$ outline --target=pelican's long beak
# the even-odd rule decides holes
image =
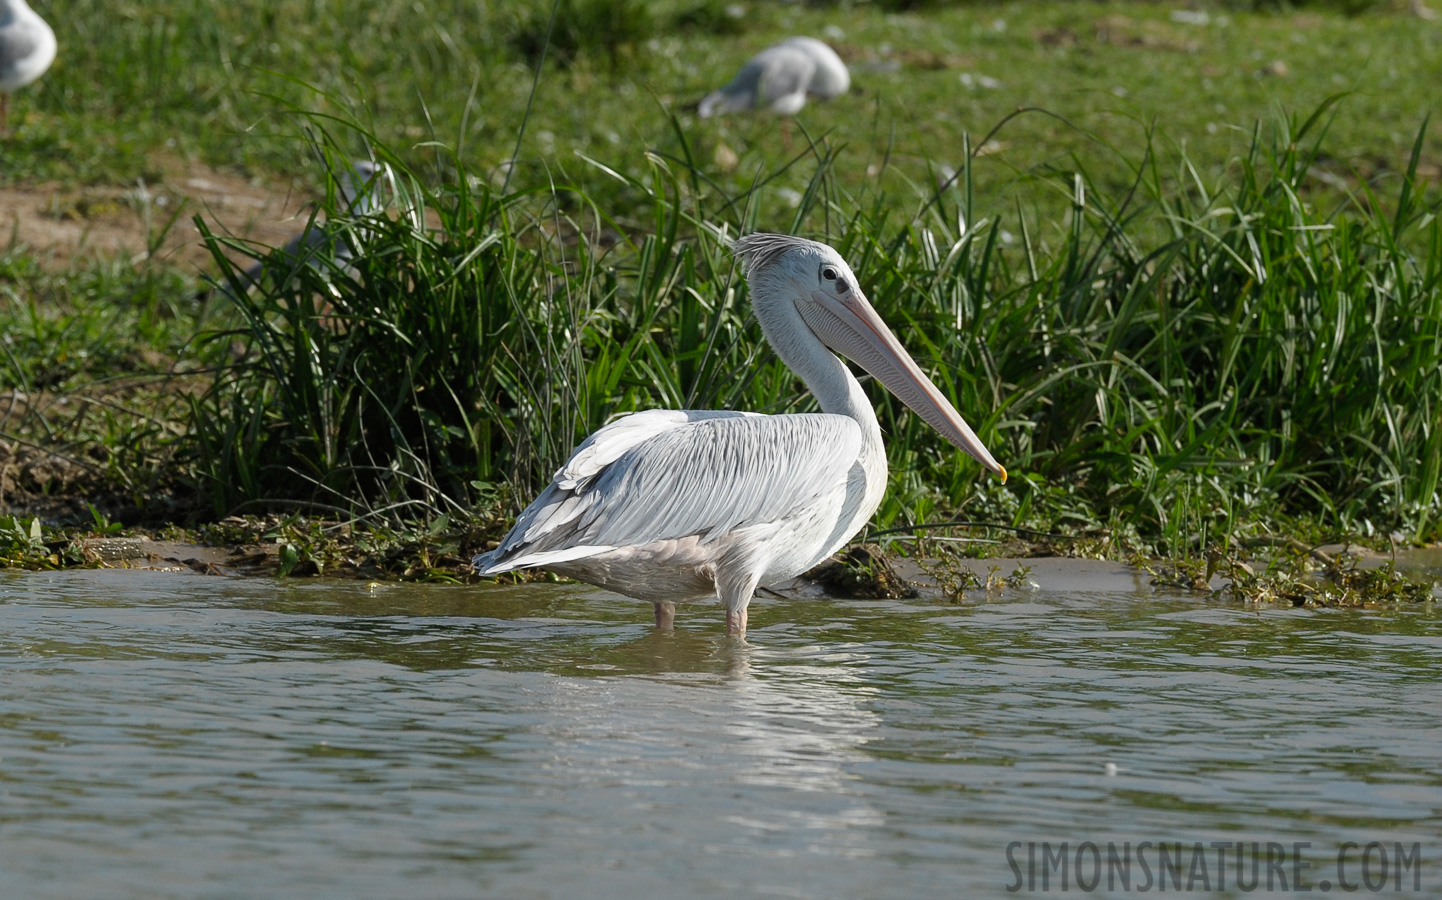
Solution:
[[[1007,471],[992,456],[958,412],[917,365],[873,308],[857,286],[838,298],[822,291],[812,292],[813,303],[801,303],[797,305],[807,324],[827,346],[859,364],[954,445],[966,452],[1005,482]]]

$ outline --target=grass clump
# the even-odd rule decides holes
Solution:
[[[994,234],[970,242],[971,263],[956,261],[951,277],[919,287],[951,296],[968,339],[951,342],[956,368],[989,375],[962,409],[995,404],[1015,425],[1008,434],[1029,488],[1074,484],[1105,520],[1123,519],[1150,533],[1169,554],[1206,543],[1207,533],[1234,533],[1261,503],[1280,514],[1312,514],[1347,532],[1396,528],[1421,538],[1437,532],[1438,399],[1442,397],[1442,235],[1433,204],[1420,203],[1416,167],[1424,134],[1417,135],[1410,168],[1386,200],[1369,193],[1330,210],[1314,202],[1310,179],[1325,134],[1326,109],[1304,119],[1280,119],[1269,136],[1260,128],[1233,184],[1210,186],[1197,181],[1168,190],[1154,155],[1138,163],[1134,191],[1108,199],[1075,173],[1073,215],[1059,246],[1045,255],[1022,220],[1019,254],[998,252]],[[989,283],[968,282],[966,274],[989,271]],[[1153,227],[1167,229],[1159,240],[1146,234]]]
[[[919,191],[913,214],[898,221],[898,200],[876,188],[850,193],[835,178],[840,151],[821,140],[805,151],[812,174],[787,227],[832,242],[851,262],[873,302],[1015,476],[1004,488],[984,480],[891,396],[875,391],[894,479],[876,524],[891,528],[951,515],[1067,536],[1109,534],[1115,546],[1179,557],[1295,519],[1345,533],[1399,532],[1419,541],[1439,535],[1438,457],[1442,447],[1442,227],[1416,173],[1426,129],[1418,130],[1410,165],[1390,194],[1366,191],[1334,206],[1315,183],[1332,105],[1258,127],[1232,178],[1210,185],[1159,140],[1125,161],[1134,177],[1126,192],[1110,195],[1081,168],[1041,176],[1071,199],[1071,214],[1058,228],[1025,211],[982,211],[968,165],[941,191]],[[259,292],[231,291],[244,353],[195,404],[192,452],[221,514],[281,501],[363,515],[463,515],[490,496],[531,497],[582,438],[618,414],[646,407],[723,407],[782,413],[815,408],[795,378],[765,352],[726,246],[775,200],[782,169],[738,195],[707,179],[679,122],[680,153],[653,153],[649,180],[611,173],[635,199],[627,221],[612,219],[576,188],[500,196],[451,156],[437,185],[389,155],[394,214],[330,219],[358,251],[350,267],[295,264]],[[220,265],[235,244],[210,236]]]
[[[535,362],[532,353],[518,359],[511,344],[526,331],[530,299],[545,282],[541,256],[521,246],[507,209],[485,188],[473,191],[464,175],[438,188],[423,187],[413,173],[396,169],[383,187],[401,214],[358,216],[333,208],[327,226],[357,252],[353,266],[341,265],[333,257],[283,258],[210,233],[204,219],[196,219],[226,279],[221,294],[233,306],[240,329],[215,333],[212,340],[240,340],[240,363],[227,369],[196,402],[191,419],[200,475],[211,488],[218,513],[230,512],[249,500],[305,497],[322,508],[382,510],[399,515],[414,502],[433,514],[470,508],[478,499],[477,486],[501,478],[501,448],[516,438],[499,427],[514,405],[516,388],[529,377],[517,368]],[[251,294],[226,249],[267,262],[274,277]]]
[[[463,515],[512,491],[527,495],[565,460],[578,442],[616,414],[648,406],[733,405],[799,395],[789,378],[757,390],[747,378],[758,351],[756,328],[733,303],[722,304],[733,274],[724,236],[682,227],[687,215],[671,201],[678,182],[659,168],[653,184],[632,183],[651,203],[653,233],[631,241],[575,191],[501,196],[458,164],[434,187],[392,158],[389,179],[394,214],[358,218],[333,209],[328,222],[357,252],[350,267],[275,258],[277,275],[249,293],[224,250],[265,259],[265,252],[208,233],[239,328],[211,335],[211,342],[240,342],[240,361],[224,369],[193,409],[190,451],[221,515],[278,502],[380,517]]]

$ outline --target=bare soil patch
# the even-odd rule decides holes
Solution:
[[[312,197],[295,186],[270,184],[194,162],[173,160],[160,165],[165,177],[160,183],[125,186],[101,185],[66,185],[58,183],[0,185],[0,228],[9,242],[28,246],[48,268],[60,269],[81,258],[110,258],[124,253],[139,262],[149,257],[192,271],[210,271],[214,266],[191,219],[199,212],[215,231],[270,246],[281,246],[305,226],[310,214]]]

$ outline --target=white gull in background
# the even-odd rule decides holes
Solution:
[[[56,56],[57,46],[55,35],[49,25],[22,0],[0,0],[0,135],[8,129],[8,106],[10,93],[36,80],[49,68]]]
[[[701,118],[762,108],[781,115],[794,115],[804,107],[808,94],[830,100],[845,93],[850,88],[850,76],[846,66],[832,48],[819,40],[807,37],[794,37],[761,51],[748,62],[728,85],[709,94],[699,102],[698,112]]]
[[[654,604],[657,626],[671,627],[676,602],[718,598],[724,607],[728,634],[744,635],[749,602],[757,588],[780,583],[810,569],[838,550],[869,521],[888,485],[886,453],[877,417],[860,383],[833,351],[856,361],[941,434],[1005,481],[1006,474],[944,395],[917,366],[868,301],[846,261],[831,246],[785,235],[751,234],[734,244],[749,284],[755,315],[777,356],[800,376],[822,407],[819,414],[769,415],[719,410],[650,410],[622,417],[586,439],[495,549],[472,560],[481,575],[533,567],[542,568]]]
[[[316,269],[332,265],[341,270],[347,269],[355,256],[355,251],[346,236],[333,233],[335,229],[312,222],[278,251],[258,260],[239,276],[241,289],[248,290],[268,277],[280,277],[301,262]],[[337,174],[338,192],[343,211],[355,217],[370,216],[380,211],[384,205],[378,194],[377,183],[385,168],[368,160],[356,160],[345,165]]]

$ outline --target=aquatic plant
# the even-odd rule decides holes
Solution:
[[[28,523],[15,516],[0,516],[0,569],[15,568],[35,570],[45,570],[90,565],[81,547],[69,534],[42,526],[40,518],[31,518]]]

